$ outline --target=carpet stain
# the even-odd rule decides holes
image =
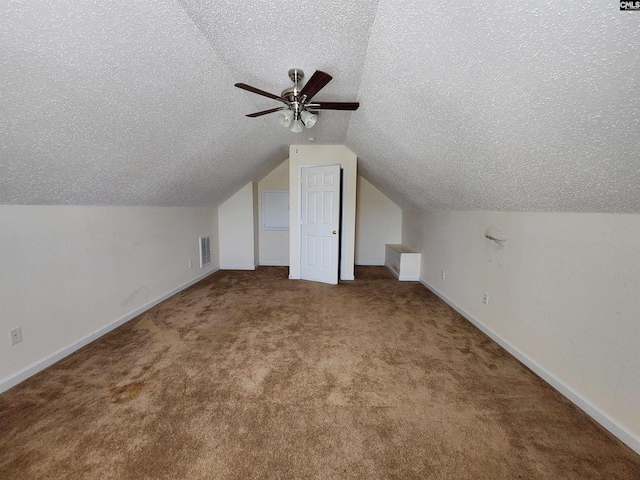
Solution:
[[[420,284],[396,281],[384,267],[357,267],[356,280],[335,286],[289,280],[286,267],[262,267],[252,272],[224,271],[210,276],[0,395],[0,479],[150,479],[325,478],[536,479],[640,479],[640,457],[629,449]]]
[[[116,403],[122,403],[133,400],[139,396],[145,388],[145,384],[140,382],[135,382],[123,386],[116,389],[113,395],[113,401]]]

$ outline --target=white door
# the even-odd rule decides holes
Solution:
[[[341,187],[340,182],[340,165],[333,166],[307,167],[302,169],[301,208],[301,279],[317,281],[332,284],[338,284],[339,220],[340,198]]]

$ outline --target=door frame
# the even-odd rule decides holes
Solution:
[[[289,258],[289,279],[300,279],[300,246],[299,229],[294,227],[299,220],[298,204],[299,200],[299,185],[300,181],[298,167],[308,165],[340,165],[343,173],[343,194],[341,250],[341,265],[340,280],[351,281],[355,279],[354,271],[355,265],[357,190],[357,174],[358,170],[357,157],[353,152],[343,145],[289,145],[289,184],[291,208],[290,213]]]

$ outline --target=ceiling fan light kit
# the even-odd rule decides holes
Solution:
[[[243,83],[235,83],[236,87],[282,102],[284,106],[245,115],[252,118],[276,112],[281,113],[280,123],[294,133],[301,133],[305,128],[311,128],[316,124],[318,116],[317,110],[339,110],[356,111],[359,106],[359,102],[311,102],[312,98],[333,78],[330,74],[317,70],[301,90],[298,83],[305,77],[302,70],[293,68],[289,70],[288,74],[294,86],[286,89],[278,96]]]
[[[296,119],[292,124],[290,130],[290,131],[294,133],[298,133],[302,132],[304,127],[303,123],[300,119]]]
[[[317,115],[316,115],[305,110],[303,110],[300,114],[301,119],[304,124],[306,128],[310,128],[314,126],[317,120]]]
[[[290,128],[293,119],[294,113],[290,110],[280,111],[281,115],[282,113],[282,118],[280,119],[280,123],[286,128]]]

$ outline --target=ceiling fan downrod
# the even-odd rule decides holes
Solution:
[[[299,82],[301,82],[304,77],[304,72],[299,69],[293,68],[288,71],[288,76],[295,85],[282,91],[281,95],[288,103],[289,110],[293,113],[293,117],[286,112],[281,112],[284,116],[280,123],[287,128],[291,126],[291,131],[297,133],[302,130],[302,126],[297,122],[301,122],[300,116],[304,108],[302,99],[299,98],[300,92]]]

